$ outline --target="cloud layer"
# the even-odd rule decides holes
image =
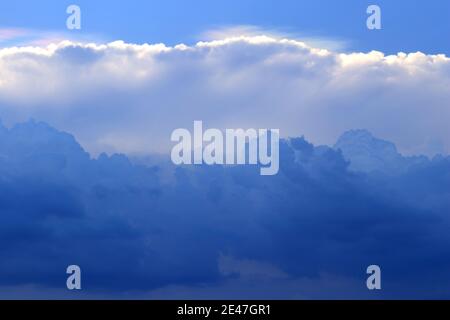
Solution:
[[[373,263],[382,265],[384,289],[379,296],[387,298],[448,298],[450,257],[449,253],[450,163],[448,157],[404,157],[403,153],[447,153],[450,149],[450,106],[450,59],[444,56],[416,53],[385,56],[381,53],[339,53],[313,48],[295,40],[253,35],[198,43],[193,46],[138,45],[116,42],[102,45],[64,42],[43,47],[11,47],[0,50],[0,116],[7,125],[0,128],[0,292],[9,292],[18,297],[67,297],[64,269],[70,264],[82,265],[84,289],[81,297],[235,297],[237,291],[245,298],[360,298],[375,297],[365,289],[365,268]],[[306,135],[314,144],[302,138],[283,139],[280,145],[280,173],[274,177],[260,177],[258,167],[191,166],[175,167],[152,153],[169,151],[171,131],[177,128],[192,128],[193,120],[202,120],[206,128],[279,128],[283,137]],[[120,154],[99,154],[104,151],[152,155],[140,159],[142,166]],[[344,133],[333,148],[318,144],[332,145],[343,130],[364,128],[392,142],[379,140],[363,129]],[[14,123],[31,117],[51,123],[34,122]]]
[[[339,53],[309,47],[300,41],[253,35],[198,43],[193,46],[180,45],[169,47],[162,44],[140,45],[117,42],[106,44],[85,44],[64,42],[43,47],[16,47],[0,49],[0,117],[8,124],[34,117],[73,133],[90,152],[115,151],[130,153],[149,153],[155,151],[168,151],[170,132],[176,128],[190,128],[194,120],[203,120],[206,126],[221,128],[279,128],[284,136],[307,135],[313,142],[333,144],[336,136],[348,129],[366,128],[378,135],[394,141],[402,153],[448,153],[450,149],[450,131],[447,120],[450,116],[450,59],[442,55],[430,55],[415,53],[386,56],[379,52],[361,53]]]
[[[58,131],[44,123],[28,122],[15,125],[12,129],[0,128],[0,296],[28,298],[63,297],[116,297],[191,298],[195,297],[290,298],[409,298],[448,298],[450,258],[449,212],[450,204],[450,158],[437,157],[433,160],[397,159],[401,164],[409,164],[403,172],[395,169],[390,154],[377,147],[385,142],[374,139],[361,139],[360,131],[344,135],[346,153],[365,144],[368,158],[391,159],[374,172],[371,165],[366,173],[352,170],[340,151],[325,146],[315,147],[302,137],[281,141],[279,174],[271,177],[260,176],[257,166],[226,167],[218,166],[175,167],[171,164],[153,160],[152,166],[135,165],[124,155],[102,156],[92,160],[71,135]],[[69,295],[65,288],[65,268],[71,264],[81,265],[83,274],[83,291]],[[365,287],[366,267],[374,263],[382,266],[384,291],[370,294]],[[363,162],[361,153],[358,158],[360,169]]]

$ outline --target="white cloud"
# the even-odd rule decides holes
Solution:
[[[192,46],[182,45],[171,47],[161,44],[128,44],[120,41],[106,44],[85,44],[66,41],[44,47],[13,47],[0,49],[0,117],[8,124],[31,117],[48,122],[59,129],[73,133],[89,151],[96,153],[102,151],[140,152],[165,151],[170,145],[170,133],[174,128],[191,127],[194,120],[203,120],[205,126],[221,128],[245,127],[266,128],[280,128],[283,136],[295,136],[303,134],[315,143],[332,144],[343,131],[356,128],[367,128],[380,137],[394,141],[404,153],[433,152],[429,144],[438,145],[446,152],[450,152],[450,59],[443,55],[430,55],[416,53],[387,56],[379,52],[345,54],[312,47],[296,40],[257,35],[246,35],[198,43]]]
[[[279,40],[284,39],[301,39],[301,42],[305,43],[309,46],[331,50],[340,51],[344,50],[348,45],[348,41],[336,38],[330,38],[314,35],[315,36],[299,33],[298,31],[294,31],[287,28],[277,29],[265,29],[258,26],[250,25],[234,25],[230,26],[223,26],[205,31],[198,37],[204,41],[211,41],[219,39],[224,39],[236,37],[245,37],[249,38],[256,37],[263,35],[270,37],[270,38]]]

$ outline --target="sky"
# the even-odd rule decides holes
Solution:
[[[450,206],[450,82],[449,1],[163,1],[18,1],[0,3],[0,298],[213,298],[449,298]],[[194,120],[203,121],[204,128],[280,129],[280,169],[273,177],[260,176],[256,166],[177,166],[170,162],[171,133],[180,127],[192,131]],[[382,266],[383,289],[380,293],[366,290],[366,268],[373,263]],[[66,267],[71,264],[81,265],[84,289],[80,292],[66,290]],[[81,6],[81,30],[66,30],[66,8],[70,3]],[[368,4],[380,5],[382,30],[369,30],[366,26]]]
[[[199,40],[205,40],[204,36],[208,31],[240,26],[259,28],[293,37],[325,42],[331,47],[339,46],[345,51],[363,51],[378,50],[388,54],[421,51],[431,54],[443,53],[449,55],[450,51],[450,23],[448,17],[450,6],[447,0],[429,0],[367,1],[363,0],[343,1],[324,0],[310,1],[295,0],[269,1],[246,0],[240,1],[217,1],[197,0],[188,2],[172,0],[164,1],[145,1],[132,0],[124,2],[115,0],[105,1],[58,1],[44,0],[39,2],[22,0],[4,1],[0,4],[0,28],[22,28],[33,32],[60,34],[65,32],[66,9],[69,4],[77,4],[82,8],[83,22],[82,30],[73,32],[70,36],[82,37],[83,39],[120,40],[135,43],[156,43],[161,42],[171,45],[179,43],[191,44]],[[375,32],[369,32],[366,27],[366,8],[371,4],[378,4],[382,10],[382,30]]]

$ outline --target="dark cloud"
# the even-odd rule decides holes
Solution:
[[[25,288],[14,295],[28,296],[27,285],[40,286],[43,295],[65,286],[65,268],[70,264],[79,264],[83,271],[84,295],[107,292],[110,297],[120,296],[126,292],[162,292],[170,297],[170,287],[179,298],[176,288],[216,290],[214,297],[222,295],[219,288],[249,291],[249,277],[266,278],[265,288],[276,287],[277,293],[266,292],[267,297],[295,297],[297,293],[304,297],[341,297],[365,297],[365,267],[378,263],[383,269],[383,298],[439,298],[450,297],[446,289],[450,283],[450,242],[448,213],[450,206],[450,159],[442,156],[432,159],[403,157],[397,153],[392,158],[393,146],[361,132],[346,133],[341,139],[340,148],[312,145],[303,138],[282,139],[280,149],[280,173],[275,176],[260,176],[257,166],[224,167],[220,166],[198,166],[176,167],[157,158],[146,158],[147,165],[137,164],[124,155],[90,157],[69,134],[58,131],[43,123],[31,121],[8,129],[0,127],[0,285],[9,288]],[[395,161],[401,161],[404,170],[396,170]],[[358,161],[358,171],[352,165],[352,161]],[[375,171],[373,157],[378,157]],[[355,291],[355,283],[362,286]]]

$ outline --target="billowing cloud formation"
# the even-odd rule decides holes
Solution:
[[[137,45],[118,42],[102,45],[65,42],[48,46],[0,49],[0,117],[12,128],[0,127],[0,288],[19,297],[65,295],[65,270],[68,264],[79,264],[83,270],[84,295],[123,297],[130,293],[143,297],[220,297],[237,291],[244,297],[374,297],[365,289],[365,268],[373,263],[383,266],[383,297],[448,298],[450,258],[449,213],[449,157],[404,157],[403,152],[445,153],[450,149],[449,115],[450,58],[419,53],[385,56],[381,53],[337,53],[309,47],[297,41],[260,36],[249,36],[199,43],[194,46]],[[139,165],[120,154],[91,156],[106,151],[147,154],[168,149],[171,130],[182,127],[190,128],[195,120],[202,120],[206,127],[227,128],[279,128],[283,136],[305,135],[315,143],[332,145],[340,133],[348,129],[365,128],[396,143],[379,140],[363,129],[345,133],[332,148],[314,145],[302,138],[283,139],[280,146],[280,173],[273,177],[261,177],[256,166],[221,167],[217,166],[175,167],[154,156],[144,159],[146,165]],[[53,125],[33,121],[11,126],[18,120],[33,117]],[[71,136],[52,127],[73,133],[81,145]]]
[[[1,297],[114,297],[191,298],[195,297],[286,298],[448,298],[450,258],[449,210],[450,206],[450,158],[418,159],[393,156],[392,144],[378,140],[365,131],[349,131],[338,142],[339,150],[324,146],[315,147],[303,138],[283,140],[280,146],[280,173],[270,177],[260,176],[257,166],[222,167],[216,166],[175,167],[171,164],[149,159],[150,166],[133,164],[125,155],[101,156],[91,159],[71,135],[58,131],[44,123],[26,122],[8,129],[0,126],[0,290]],[[65,269],[70,263],[82,266],[83,288],[81,293],[69,294],[65,288]],[[367,265],[379,264],[383,271],[383,290],[377,293],[369,292],[365,286]],[[357,154],[358,171],[349,167],[356,150],[365,150]],[[405,170],[396,170],[401,163]]]
[[[400,151],[407,153],[448,153],[450,149],[450,128],[447,123],[450,116],[450,59],[442,55],[429,55],[418,53],[384,56],[381,52],[359,53],[337,53],[309,47],[298,41],[254,35],[199,43],[193,46],[138,45],[115,42],[103,45],[64,42],[43,48],[30,47],[0,49],[0,117],[9,124],[32,117],[49,122],[59,128],[73,133],[90,152],[112,151],[145,153],[168,150],[170,133],[176,128],[192,126],[193,120],[203,120],[206,126],[221,128],[279,128],[284,136],[307,135],[313,142],[331,144],[342,131],[357,128],[366,128],[380,136],[395,141]]]

